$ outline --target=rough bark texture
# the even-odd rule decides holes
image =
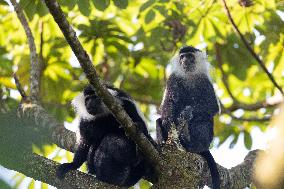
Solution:
[[[165,144],[159,149],[160,161],[160,171],[159,181],[152,186],[154,188],[195,188],[202,187],[205,185],[211,185],[211,177],[206,163],[200,155],[186,152],[182,149],[170,144]],[[33,127],[37,127],[46,130],[57,128],[52,134],[52,141],[67,150],[73,151],[75,147],[75,137],[74,133],[63,128],[58,130],[58,123],[52,117],[47,114],[43,108],[38,105],[23,105],[25,111],[22,116],[27,116],[35,120],[36,125]],[[257,151],[251,151],[246,157],[243,163],[235,167],[228,169],[218,165],[221,177],[222,188],[227,189],[227,188],[240,189],[248,185],[252,182],[252,173]],[[47,182],[52,185],[53,185],[53,182]]]
[[[56,176],[55,171],[59,164],[53,161],[41,156],[35,154],[27,153],[28,154],[23,154],[21,162],[12,165],[12,167],[10,163],[7,167],[5,164],[3,165],[10,169],[15,170],[24,174],[29,177],[33,178],[33,179],[42,181],[43,182],[48,183],[60,189],[73,189],[75,188],[82,189],[87,187],[92,189],[97,188],[107,189],[112,188],[121,188],[116,186],[111,185],[98,181],[94,176],[83,173],[79,171],[70,171],[63,180],[59,180]]]
[[[39,85],[40,77],[39,64],[39,60],[37,55],[36,46],[35,44],[33,35],[26,18],[22,10],[16,0],[11,0],[11,2],[14,7],[15,11],[17,14],[18,18],[20,21],[25,31],[28,41],[30,52],[30,62],[31,60],[30,68],[31,66],[30,73],[30,97],[32,101],[38,102],[39,100]]]

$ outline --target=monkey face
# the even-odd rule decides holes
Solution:
[[[193,47],[189,46],[184,46],[186,47],[182,47],[179,52],[179,63],[185,71],[190,72],[196,71],[195,70],[196,66],[195,53],[198,52],[199,52],[199,50]]]
[[[106,111],[106,107],[101,99],[96,93],[94,89],[90,86],[89,86],[85,88],[84,92],[85,102],[85,106],[88,113],[92,115],[96,115],[102,113],[104,113]]]

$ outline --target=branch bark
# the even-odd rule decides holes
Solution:
[[[171,145],[166,145],[161,147],[161,175],[158,183],[153,186],[159,188],[198,188],[198,186],[210,185],[210,174],[206,162],[199,155],[186,152]],[[35,124],[30,127],[35,128],[45,131],[53,131],[51,140],[59,146],[69,151],[73,151],[75,147],[75,134],[57,125],[59,125],[52,116],[48,115],[46,111],[38,104],[22,104],[23,113],[22,116],[26,116],[33,119]],[[220,172],[222,183],[222,188],[240,188],[247,185],[253,181],[251,176],[254,160],[256,155],[256,151],[253,151],[246,157],[243,163],[231,169],[227,169],[219,165],[218,168]],[[8,166],[6,167],[21,172],[36,179],[41,180],[55,186],[59,187],[59,184],[65,184],[67,189],[67,183],[58,183],[59,181],[55,178],[54,173],[57,164],[42,157],[38,161],[38,157],[34,157],[38,162],[26,164],[25,170],[21,168]],[[69,186],[75,186],[73,182],[81,182],[76,179],[90,179],[97,184],[102,184],[97,181],[85,176],[79,176],[85,174],[74,171],[67,176]],[[40,169],[47,169],[47,174],[44,170],[41,176],[36,175]],[[33,162],[34,155],[28,156],[27,161]],[[45,165],[51,168],[45,168]],[[84,183],[80,186],[86,186]],[[76,185],[76,188],[80,185]]]
[[[62,32],[77,58],[89,81],[96,90],[98,94],[103,100],[106,105],[113,113],[117,119],[122,125],[127,134],[132,138],[139,147],[145,156],[154,166],[156,171],[158,171],[159,161],[159,156],[157,151],[154,147],[146,138],[142,133],[138,132],[134,124],[130,118],[121,106],[112,96],[106,89],[102,84],[99,78],[92,62],[90,58],[78,39],[74,30],[68,22],[65,16],[56,0],[44,0],[49,10]]]
[[[228,7],[226,3],[226,0],[222,0],[224,5],[225,9],[230,21],[234,28],[237,32],[244,44],[248,50],[256,60],[260,66],[269,78],[270,80],[274,85],[281,93],[284,97],[284,93],[282,89],[276,81],[270,72],[269,72],[264,63],[252,48],[246,40],[242,33],[240,31],[233,19],[230,12]]]
[[[20,172],[31,178],[47,183],[58,188],[71,189],[77,188],[82,189],[87,187],[91,189],[99,188],[101,189],[117,188],[121,188],[119,187],[111,185],[98,181],[94,176],[86,174],[77,170],[68,172],[63,180],[58,179],[55,172],[59,164],[53,161],[41,156],[36,154],[28,153],[22,156],[21,162],[7,165],[3,164],[6,168]],[[9,155],[8,153],[4,155]],[[10,157],[13,158],[15,157]]]
[[[253,177],[254,167],[257,156],[261,151],[259,150],[255,150],[250,152],[249,152],[242,163],[230,169],[227,169],[219,165],[218,164],[218,169],[220,174],[221,180],[221,188],[228,189],[240,189],[244,188],[248,186],[252,183]],[[200,184],[201,187],[205,185],[212,186],[210,181],[211,176],[209,171],[207,170],[209,169],[205,169],[205,170],[202,174],[202,181]]]
[[[30,99],[35,102],[38,102],[39,100],[39,84],[40,76],[39,65],[39,61],[37,53],[33,35],[23,11],[20,6],[17,2],[16,0],[11,0],[11,2],[14,8],[18,18],[20,20],[21,24],[23,27],[27,37],[30,51],[30,62],[31,60],[30,69]]]

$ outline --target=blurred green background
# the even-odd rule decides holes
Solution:
[[[108,0],[58,0],[69,21],[74,27],[81,41],[91,57],[101,78],[130,93],[137,102],[149,121],[150,129],[155,136],[154,120],[157,116],[157,110],[161,101],[167,73],[167,65],[171,57],[184,45],[191,45],[206,51],[212,68],[211,74],[216,92],[225,110],[215,120],[215,132],[214,147],[219,147],[225,142],[228,148],[234,148],[235,144],[239,143],[249,150],[262,137],[254,137],[252,131],[257,129],[264,133],[269,127],[270,118],[278,111],[277,106],[266,106],[269,101],[277,104],[282,101],[282,97],[240,39],[229,20],[221,0]],[[83,89],[87,81],[74,55],[65,40],[61,32],[41,0],[20,0],[20,4],[29,20],[34,36],[41,62],[41,100],[44,107],[47,111],[73,130],[77,123],[70,124],[76,118],[69,101]],[[249,44],[261,58],[280,86],[284,87],[284,0],[227,0],[228,7],[239,29]],[[29,49],[24,31],[17,17],[8,1],[0,0],[0,112],[6,112],[17,107],[20,100],[11,73],[16,72],[25,90],[28,91],[30,62]],[[46,184],[36,182],[20,174],[9,173],[5,170],[1,172],[7,174],[2,182],[0,176],[0,188],[9,188],[5,183],[9,176],[13,188],[49,188]],[[54,145],[46,145],[42,151],[34,147],[34,151],[45,156],[57,161],[72,161],[72,154],[58,148]],[[141,180],[140,188],[149,188],[149,183]]]

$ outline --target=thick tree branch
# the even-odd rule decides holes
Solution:
[[[254,166],[257,155],[260,151],[259,150],[256,150],[249,152],[242,163],[230,169],[227,169],[219,165],[218,164],[218,169],[220,174],[221,180],[221,188],[228,189],[240,189],[244,188],[248,186],[252,183],[253,179],[253,176]],[[212,186],[210,181],[211,180],[211,176],[209,171],[208,170],[206,168],[202,174],[202,182],[200,183],[200,187],[202,187],[205,185]]]
[[[70,189],[79,188],[83,189],[87,187],[88,189],[95,188],[107,189],[112,188],[121,188],[116,186],[111,185],[98,181],[94,176],[86,174],[77,170],[67,173],[65,179],[61,180],[58,179],[55,172],[59,164],[55,162],[44,157],[40,156],[36,154],[27,153],[22,156],[21,162],[12,164],[3,164],[6,168],[20,172],[31,178],[47,183],[58,188]],[[4,155],[9,155],[8,153]],[[10,157],[13,158],[15,157]]]
[[[68,22],[58,3],[54,0],[44,0],[47,6],[54,19],[57,23],[77,58],[89,81],[96,90],[98,94],[103,100],[106,105],[114,114],[118,120],[122,125],[126,132],[137,144],[148,160],[155,166],[155,170],[158,171],[159,161],[159,156],[157,151],[154,147],[146,138],[142,133],[138,132],[134,124],[130,118],[121,106],[112,96],[105,88],[99,78],[92,62],[90,58],[78,39],[74,30]]]
[[[39,62],[36,49],[36,45],[35,44],[33,35],[31,30],[29,26],[26,18],[20,6],[17,2],[16,0],[11,0],[12,5],[13,5],[18,18],[20,21],[25,31],[27,37],[30,50],[30,57],[31,61],[30,68],[30,99],[33,101],[38,102],[39,100],[39,79],[40,81],[39,72]]]
[[[161,163],[162,166],[161,171],[162,176],[160,178],[158,183],[153,186],[157,187],[162,186],[166,189],[168,184],[169,187],[176,185],[176,189],[180,186],[184,186],[184,188],[197,188],[198,186],[202,186],[209,183],[211,177],[206,162],[198,155],[186,152],[171,145],[162,146],[161,151],[162,156]],[[30,127],[46,131],[53,130],[52,137],[52,141],[61,147],[70,151],[73,151],[75,147],[75,136],[73,132],[68,131],[62,127],[59,127],[57,122],[52,117],[48,115],[42,107],[38,105],[25,104],[23,107],[23,116],[27,116],[33,119],[36,125]],[[221,166],[218,166],[221,174],[222,184],[223,188],[242,188],[239,186],[244,186],[251,182],[251,176],[253,164],[255,156],[255,152],[250,152],[243,163],[229,170]],[[45,180],[42,181],[53,184]],[[75,172],[71,173],[71,175]],[[17,169],[16,170],[21,171]]]
[[[55,118],[49,115],[40,105],[27,103],[23,103],[22,105],[21,103],[22,111],[22,116],[26,116],[34,120],[37,125],[36,126],[36,127],[49,133],[51,133],[52,139],[51,137],[51,142],[55,143],[56,144],[60,147],[69,151],[74,152],[75,148],[76,141],[76,137],[75,133],[65,129],[63,125],[58,123],[55,119]]]
[[[267,75],[276,88],[280,91],[283,96],[284,94],[284,93],[282,89],[278,84],[270,72],[269,72],[264,63],[260,58],[255,52],[246,40],[245,38],[238,28],[232,17],[228,7],[226,3],[226,0],[222,0],[227,14],[231,23],[245,45],[248,50],[256,60],[260,66],[264,71]]]

